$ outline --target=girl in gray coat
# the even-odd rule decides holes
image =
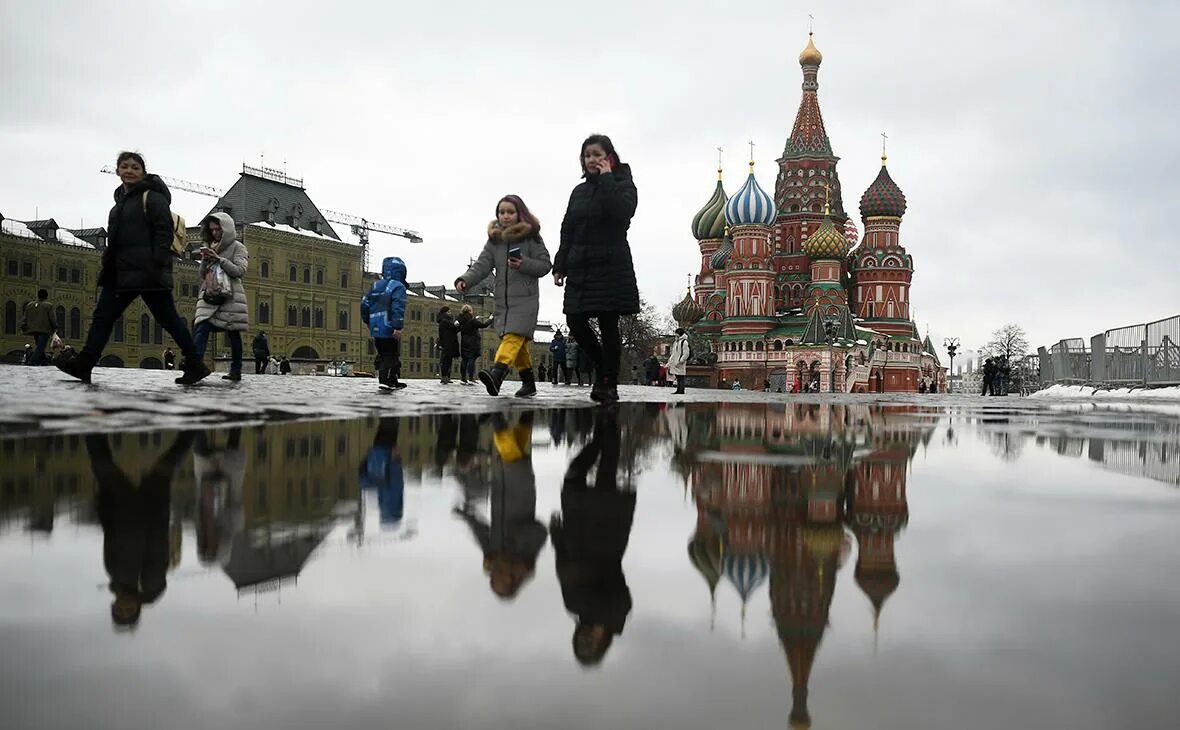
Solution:
[[[495,270],[495,310],[494,325],[501,338],[493,366],[478,375],[490,395],[498,395],[503,381],[513,366],[519,371],[523,386],[516,393],[517,398],[536,395],[536,382],[528,346],[534,335],[539,309],[539,279],[547,275],[551,268],[550,256],[540,235],[540,224],[518,196],[508,194],[497,203],[497,218],[489,225],[487,242],[480,255],[467,272],[456,280],[455,287],[461,293],[480,282]]]
[[[229,215],[223,212],[215,212],[202,222],[200,234],[204,245],[200,248],[202,287],[196,306],[194,340],[198,359],[204,357],[210,332],[216,330],[225,332],[230,346],[232,359],[229,374],[222,379],[237,381],[241,379],[243,348],[241,335],[248,327],[248,306],[243,280],[248,268],[248,251],[245,245],[236,239],[235,223]],[[207,276],[214,266],[219,266],[228,278],[230,291],[221,296],[207,289]]]

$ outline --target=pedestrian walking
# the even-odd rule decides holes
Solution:
[[[169,334],[180,349],[184,359],[180,369],[185,373],[177,382],[188,385],[198,382],[211,373],[197,353],[193,338],[176,308],[173,296],[172,246],[176,224],[170,210],[171,194],[164,182],[156,175],[147,174],[143,156],[133,152],[121,152],[117,159],[117,173],[123,182],[114,192],[115,203],[108,218],[108,243],[103,252],[98,284],[101,288],[86,342],[77,357],[57,363],[60,370],[86,383],[90,383],[92,373],[111,335],[116,321],[133,301],[141,297],[157,321]]]
[[[48,291],[42,287],[37,293],[37,299],[28,302],[24,305],[22,321],[20,327],[21,331],[33,338],[33,350],[30,360],[27,364],[39,366],[49,364],[46,352],[52,336],[57,332],[59,325],[55,319],[52,306],[48,300]]]
[[[255,366],[256,374],[264,374],[270,361],[270,355],[269,342],[265,331],[261,331],[252,339],[252,351],[255,361]]]
[[[453,382],[451,376],[453,360],[460,355],[459,330],[455,317],[451,314],[449,305],[444,305],[436,315],[436,321],[438,328],[438,345],[440,349],[440,359],[439,363],[440,383],[447,384]]]
[[[537,380],[540,382],[548,382],[547,378],[549,371],[543,363],[537,366]]]
[[[163,360],[166,371],[175,369],[175,361],[176,359],[175,352],[168,346],[163,353]]]
[[[567,341],[566,350],[566,363],[567,373],[565,381],[566,385],[570,385],[572,379],[576,379],[578,387],[583,385],[582,373],[580,369],[581,360],[581,349],[575,337],[571,334]]]
[[[995,381],[998,369],[993,359],[989,357],[985,361],[983,369],[983,383],[981,393],[982,396],[996,395]]]
[[[497,202],[495,219],[488,225],[488,237],[483,249],[466,273],[455,281],[456,288],[462,293],[495,271],[495,327],[501,339],[492,367],[481,371],[478,376],[490,395],[497,395],[511,368],[516,368],[523,384],[516,393],[516,397],[529,397],[537,393],[535,375],[528,346],[534,336],[539,309],[539,279],[551,271],[550,255],[540,234],[541,224],[518,195],[506,195]]]
[[[482,348],[481,330],[494,324],[492,319],[481,321],[474,314],[473,308],[469,304],[463,306],[457,321],[459,331],[460,375],[460,382],[465,385],[472,385],[476,384],[475,371],[476,360],[479,358]]]
[[[557,385],[560,381],[567,385],[569,382],[569,375],[568,368],[566,364],[566,352],[567,342],[565,337],[561,330],[557,328],[549,348],[553,361],[550,376],[552,384]]]
[[[236,239],[235,221],[225,212],[215,212],[202,221],[199,234],[203,243],[199,251],[201,259],[200,270],[202,284],[197,300],[193,338],[198,356],[203,358],[212,331],[224,332],[230,346],[231,360],[229,372],[222,379],[236,382],[241,380],[243,361],[242,332],[247,330],[249,322],[249,310],[243,279],[247,272],[249,256],[246,246]]]
[[[361,302],[361,319],[368,327],[378,354],[378,386],[383,389],[400,389],[407,386],[399,380],[401,366],[400,357],[400,341],[403,327],[407,294],[405,285],[407,272],[404,262],[399,257],[388,257],[383,260],[381,278],[376,281]]]
[[[676,386],[675,395],[684,395],[685,382],[688,362],[690,358],[690,345],[687,331],[679,327],[676,331],[677,338],[671,347],[667,364],[667,372],[676,378]]]
[[[639,313],[639,297],[627,232],[637,206],[637,193],[629,166],[621,163],[611,140],[603,135],[592,135],[583,142],[580,151],[580,163],[585,180],[572,190],[561,231],[561,244],[555,260],[554,283],[566,287],[563,306],[571,332],[595,364],[597,375],[591,397],[598,402],[618,401],[617,387],[621,356],[620,316]],[[589,325],[592,318],[597,320],[602,342]]]
[[[22,365],[33,365],[34,350],[30,344],[25,344],[21,362]]]

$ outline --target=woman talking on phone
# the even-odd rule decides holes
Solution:
[[[582,143],[580,159],[584,180],[572,192],[561,228],[561,239],[554,265],[554,283],[565,287],[564,310],[571,335],[594,362],[597,376],[590,396],[596,401],[606,403],[616,402],[621,353],[619,317],[640,312],[639,297],[627,232],[637,206],[637,191],[628,165],[621,163],[612,142],[606,135],[594,134]],[[597,319],[601,342],[589,325],[591,318]]]

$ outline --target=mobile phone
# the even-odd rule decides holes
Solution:
[[[518,259],[522,258],[522,249],[519,247],[509,248],[508,254],[508,258],[514,258]]]

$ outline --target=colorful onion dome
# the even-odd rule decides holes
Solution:
[[[753,173],[753,163],[751,163],[751,170],[746,182],[728,202],[725,207],[725,216],[727,223],[731,226],[753,225],[770,226],[774,222],[777,212],[772,198],[759,185]]]
[[[804,50],[799,55],[799,61],[801,65],[812,65],[817,66],[821,64],[823,56],[821,52],[816,47],[813,42],[813,34],[809,32],[808,37],[808,43]]]
[[[726,229],[722,246],[710,257],[710,268],[715,271],[724,270],[732,253],[734,248],[732,238],[729,234],[728,229]]]
[[[728,198],[724,191],[719,169],[719,178],[712,196],[694,217],[692,223],[693,236],[698,240],[715,239],[723,237],[725,226],[725,208]]]
[[[885,165],[886,159],[882,154],[882,164],[879,174],[862,196],[860,203],[860,210],[862,218],[884,216],[901,218],[904,214],[906,209],[906,201],[903,192],[891,178]]]
[[[686,294],[683,300],[673,307],[672,312],[673,318],[681,327],[688,328],[700,321],[705,315],[703,309],[696,304],[689,289]]]
[[[744,553],[732,552],[725,555],[723,562],[724,574],[737,591],[743,603],[747,602],[749,598],[768,578],[770,571],[768,558],[764,555],[759,553]]]
[[[844,227],[844,234],[849,246],[849,250],[856,248],[860,241],[860,235],[856,225],[853,219],[850,216],[846,221]]]
[[[827,259],[842,259],[847,255],[849,248],[848,240],[843,232],[836,228],[829,215],[825,215],[824,221],[819,228],[806,239],[802,245],[803,252],[812,260]]]

